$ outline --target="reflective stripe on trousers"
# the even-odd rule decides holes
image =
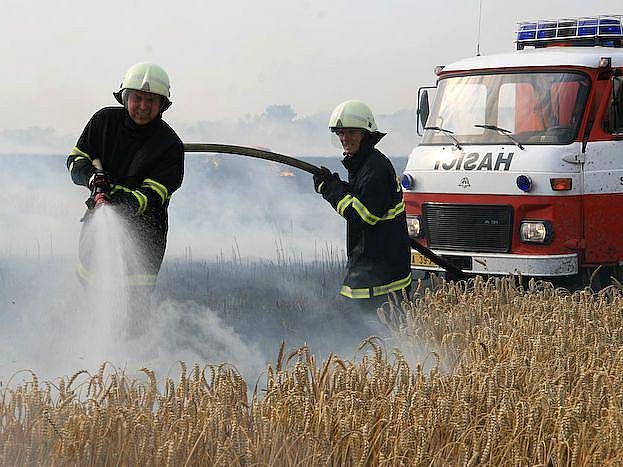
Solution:
[[[157,274],[131,274],[125,276],[122,282],[124,286],[133,287],[155,287],[157,278]],[[76,268],[76,272],[80,279],[89,284],[92,280],[92,275],[80,261]]]
[[[343,285],[340,291],[340,294],[349,298],[356,299],[367,299],[373,297],[384,295],[406,288],[411,284],[412,280],[411,271],[407,276],[402,279],[383,285],[366,288],[351,288],[345,285]]]

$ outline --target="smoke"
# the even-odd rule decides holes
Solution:
[[[330,351],[351,358],[360,340],[372,334],[387,333],[373,317],[345,319],[343,304],[336,300],[343,273],[345,222],[314,191],[310,175],[266,162],[233,156],[188,155],[184,183],[171,199],[168,246],[155,294],[145,303],[143,316],[133,316],[122,284],[110,283],[97,292],[83,288],[76,274],[78,241],[87,190],[71,183],[61,156],[0,156],[0,220],[0,241],[0,381],[5,381],[14,371],[28,367],[45,377],[68,375],[79,369],[95,370],[104,360],[131,371],[146,366],[166,375],[178,360],[208,364],[230,363],[253,380],[273,358],[283,339],[289,348],[307,344],[313,352],[325,357]],[[105,253],[95,269],[108,278],[124,268],[117,256],[132,239],[123,236],[121,225],[112,213],[103,208],[93,225],[100,225],[98,243]],[[306,159],[346,174],[337,159]]]
[[[196,260],[212,260],[218,256],[276,259],[280,251],[291,256],[300,255],[308,259],[317,256],[319,249],[327,243],[341,246],[344,236],[343,222],[326,202],[313,191],[312,177],[308,174],[263,161],[233,156],[191,156],[187,157],[184,186],[172,197],[170,213],[171,234],[168,245],[168,253],[175,258],[189,255]]]
[[[27,128],[10,130],[4,129],[0,131],[0,154],[39,154],[64,153],[73,146],[76,138],[65,134],[59,134],[54,128],[50,127],[43,128],[36,126]]]
[[[112,362],[115,366],[134,371],[146,365],[164,376],[177,360],[207,364],[231,363],[246,375],[254,375],[262,368],[266,360],[255,344],[241,336],[212,310],[191,300],[150,300],[145,305],[144,316],[132,315],[138,311],[130,308],[125,288],[90,290],[84,289],[77,281],[71,263],[55,261],[2,264],[0,295],[2,299],[0,317],[4,325],[0,328],[0,381],[5,382],[14,372],[27,367],[46,379],[70,374],[80,369],[94,370],[104,361]]]
[[[87,195],[84,189],[72,184],[64,164],[65,158],[54,156],[0,156],[0,252],[0,257],[34,258],[40,261],[59,256],[72,255],[76,252],[79,229],[79,221],[85,209],[84,202]]]
[[[266,146],[278,152],[310,156],[322,156],[339,152],[331,144],[328,129],[328,121],[331,111],[328,110],[307,116],[298,116],[295,110],[289,105],[271,105],[260,115],[248,115],[236,121],[202,121],[180,126],[180,134],[185,141],[204,141]],[[378,147],[389,155],[404,156],[410,153],[418,140],[416,129],[416,119],[414,110],[403,109],[391,114],[375,116],[377,123],[381,131],[389,133],[386,137]]]
[[[339,153],[331,144],[327,124],[331,111],[330,109],[312,115],[300,116],[292,106],[287,104],[274,104],[268,106],[260,115],[246,115],[235,120],[204,120],[193,122],[180,122],[174,126],[184,142],[213,142],[268,147],[278,152],[302,156],[322,156]],[[79,136],[80,128],[76,128],[75,134],[64,134],[51,127],[34,127],[10,130],[0,130],[0,154],[63,154],[69,151]],[[418,141],[416,130],[416,117],[413,109],[402,109],[390,114],[377,114],[376,120],[380,130],[389,133],[378,147],[390,156],[407,156]]]
[[[31,368],[46,378],[66,374],[82,368],[93,369],[105,361],[132,369],[147,365],[165,375],[171,363],[180,360],[218,364],[228,361],[245,374],[252,374],[266,363],[253,343],[247,343],[212,310],[191,300],[156,300],[145,296],[131,286],[128,277],[142,261],[124,220],[109,205],[96,208],[86,226],[83,242],[87,240],[88,269],[80,268],[80,276],[89,286],[80,285],[73,263],[63,256],[25,257],[21,256],[3,257],[0,266],[0,318],[3,322],[0,332],[0,381],[6,381],[11,374],[21,368]],[[31,214],[22,210],[24,217]]]

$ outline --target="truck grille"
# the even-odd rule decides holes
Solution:
[[[509,252],[511,246],[513,222],[513,211],[511,206],[499,205],[473,205],[430,203],[423,203],[424,227],[431,248],[484,252]]]

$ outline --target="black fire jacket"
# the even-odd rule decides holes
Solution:
[[[157,272],[164,254],[168,225],[167,210],[172,193],[180,187],[183,178],[184,160],[183,144],[172,128],[159,117],[147,125],[139,126],[132,121],[126,109],[122,107],[106,107],[95,113],[86,126],[67,160],[67,165],[74,183],[87,186],[89,179],[95,170],[92,165],[93,159],[100,159],[104,169],[112,178],[114,185],[113,192],[123,191],[132,195],[126,198],[132,203],[132,214],[128,220],[136,237],[138,246],[144,250],[150,265],[147,269]]]
[[[410,257],[410,247],[406,223],[405,206],[402,197],[402,191],[390,160],[378,150],[370,145],[364,145],[356,154],[346,156],[342,162],[348,171],[348,184],[332,183],[322,190],[322,195],[347,222],[347,254],[348,258],[347,271],[340,293],[347,297],[355,299],[364,299],[387,294],[408,287],[411,282]]]

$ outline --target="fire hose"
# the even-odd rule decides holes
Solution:
[[[205,143],[184,143],[184,151],[191,153],[207,153],[230,154],[239,155],[272,161],[293,167],[315,175],[321,172],[320,168],[307,162],[285,155],[262,149],[250,147],[233,145]],[[462,270],[420,243],[416,240],[410,237],[410,243],[412,248],[437,265],[448,272],[456,279],[466,279],[467,275]]]

